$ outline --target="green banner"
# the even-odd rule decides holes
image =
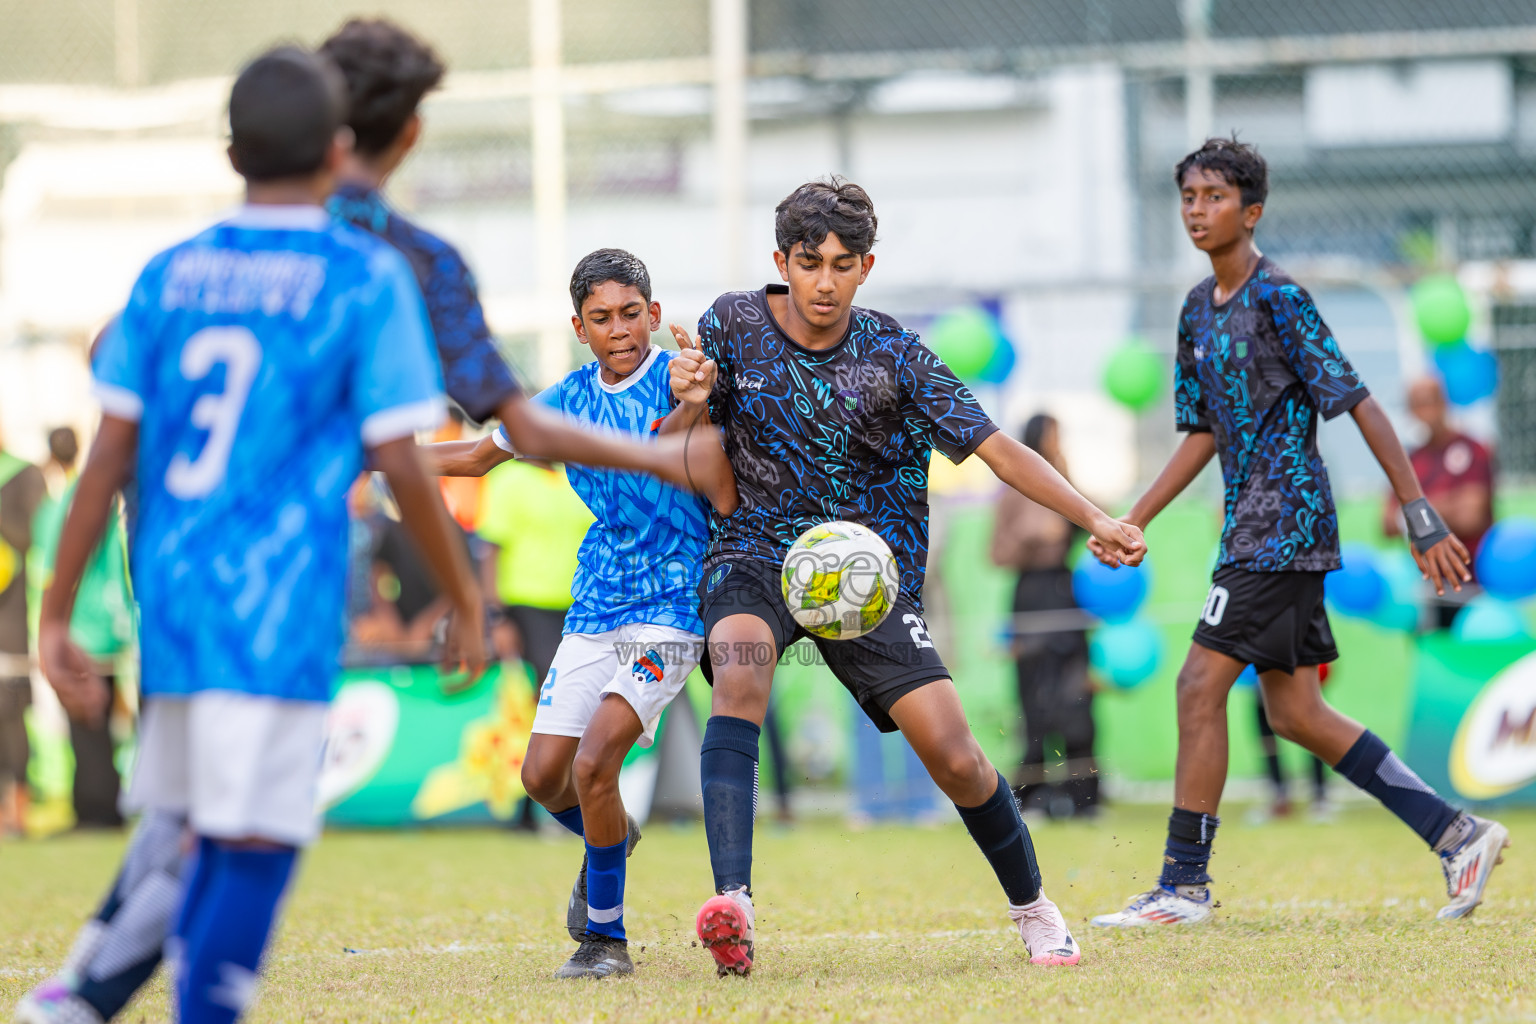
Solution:
[[[1528,639],[1497,643],[1468,643],[1455,640],[1445,632],[1422,637],[1418,645],[1418,668],[1405,757],[1409,765],[1428,783],[1441,791],[1478,804],[1536,804],[1536,641]]]

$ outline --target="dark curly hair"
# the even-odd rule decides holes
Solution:
[[[584,256],[575,267],[570,283],[570,292],[576,314],[581,315],[583,304],[597,286],[612,280],[622,286],[633,286],[640,292],[647,304],[652,300],[652,285],[645,263],[628,251],[615,248],[603,248]]]
[[[836,175],[827,179],[809,182],[797,188],[776,207],[776,239],[779,250],[788,255],[797,243],[802,243],[807,252],[816,253],[828,234],[835,234],[847,249],[859,255],[868,254],[875,244],[878,222],[871,199],[863,188]]]
[[[1267,164],[1254,145],[1239,141],[1235,133],[1229,138],[1215,137],[1207,139],[1203,145],[1180,161],[1175,170],[1175,185],[1182,189],[1186,173],[1195,168],[1214,173],[1239,190],[1244,207],[1266,202],[1268,190]]]
[[[430,46],[389,20],[352,18],[321,45],[320,50],[343,71],[352,103],[349,124],[356,136],[356,151],[365,156],[376,156],[394,143],[426,94],[439,85],[445,73],[445,65]]]

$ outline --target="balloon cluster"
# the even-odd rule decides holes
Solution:
[[[1467,603],[1454,620],[1453,635],[1466,642],[1505,642],[1530,636],[1526,618],[1517,603],[1536,596],[1536,520],[1513,518],[1497,522],[1482,540],[1475,561],[1476,576],[1484,591]],[[1427,586],[1411,557],[1404,551],[1387,554],[1359,544],[1345,544],[1342,550],[1343,568],[1329,574],[1325,583],[1327,600],[1334,610],[1345,615],[1369,620],[1385,628],[1412,632],[1418,623],[1418,603]]]
[[[943,314],[934,321],[926,336],[927,345],[961,380],[1000,384],[1007,380],[1017,364],[1017,352],[993,315],[979,307],[959,307]]]
[[[1100,675],[1117,688],[1132,689],[1146,682],[1156,671],[1163,657],[1163,639],[1154,625],[1137,615],[1145,601],[1150,583],[1150,568],[1146,566],[1113,568],[1105,566],[1090,556],[1084,556],[1073,573],[1072,583],[1074,596],[1079,607],[1103,621],[1090,638],[1090,662]]]
[[[1426,276],[1415,284],[1410,294],[1414,317],[1420,333],[1433,350],[1434,363],[1444,382],[1447,398],[1457,405],[1467,405],[1493,395],[1498,386],[1498,363],[1493,353],[1470,346],[1465,339],[1471,320],[1471,309],[1465,293],[1454,276],[1443,274]]]

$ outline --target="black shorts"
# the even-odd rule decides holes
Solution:
[[[748,614],[763,620],[773,633],[775,649],[769,662],[769,652],[717,652],[711,643],[709,657],[700,660],[706,679],[713,685],[713,664],[717,657],[759,658],[758,664],[776,663],[790,645],[802,637],[809,638],[832,673],[852,695],[880,732],[898,731],[888,712],[898,699],[923,685],[950,677],[928,634],[926,624],[906,596],[899,596],[887,617],[875,630],[853,640],[828,640],[806,633],[794,619],[782,595],[779,565],[742,555],[711,565],[699,584],[700,610],[707,641],[718,623],[731,615]]]
[[[1337,660],[1338,654],[1324,605],[1324,571],[1253,572],[1237,567],[1223,567],[1217,571],[1192,640],[1199,645],[1253,665],[1256,671],[1282,670],[1292,674],[1298,666],[1314,666]]]

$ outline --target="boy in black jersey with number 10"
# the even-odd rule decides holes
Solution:
[[[1389,421],[1341,351],[1306,291],[1256,249],[1252,238],[1267,196],[1267,168],[1256,150],[1233,139],[1211,139],[1176,167],[1184,225],[1195,246],[1209,255],[1214,273],[1189,293],[1179,319],[1175,396],[1177,428],[1188,435],[1127,518],[1143,528],[1220,452],[1226,511],[1218,568],[1177,683],[1179,737],[1174,798],[1160,883],[1121,911],[1094,918],[1095,925],[1116,927],[1197,923],[1210,917],[1214,908],[1207,869],[1227,767],[1227,693],[1248,663],[1257,669],[1266,713],[1276,733],[1308,749],[1398,815],[1440,856],[1451,901],[1437,915],[1446,920],[1473,912],[1509,835],[1501,824],[1460,812],[1438,796],[1369,730],[1334,710],[1321,697],[1318,666],[1338,657],[1324,607],[1324,575],[1340,566],[1337,518],[1316,440],[1317,420],[1349,413],[1388,477],[1405,513],[1414,557],[1438,593],[1469,579],[1467,551],[1425,499],[1411,465]]]
[[[900,594],[880,628],[852,641],[814,639],[829,667],[883,732],[900,729],[957,810],[998,877],[1032,963],[1074,964],[1080,953],[1058,908],[1043,894],[1032,843],[1007,785],[971,735],[960,699],[920,617],[928,534],[927,469],[932,448],[957,463],[976,453],[1007,484],[1093,533],[1106,563],[1139,563],[1145,550],[1139,530],[1114,521],[1081,496],[1040,456],[996,428],[968,390],[941,360],[889,317],[852,304],[871,267],[877,222],[869,196],[858,186],[835,179],[801,186],[777,207],[775,262],[785,284],[721,296],[700,320],[698,349],[682,328],[673,328],[683,350],[671,365],[673,391],[681,403],[663,429],[687,428],[707,417],[720,426],[738,485],[741,506],[728,518],[715,517],[699,590],[714,690],[701,758],[705,822],[717,894],[698,913],[697,931],[721,973],[748,974],[754,955],[750,877],[759,734],[778,656],[801,635],[780,592],[780,564],[793,541],[810,526],[831,520],[855,521],[876,531],[890,545],[900,571]]]

